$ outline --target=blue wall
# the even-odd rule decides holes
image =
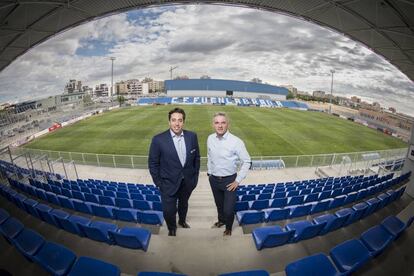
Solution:
[[[288,91],[286,88],[264,84],[249,82],[229,80],[211,79],[189,79],[185,80],[165,80],[165,90],[195,90],[228,91],[226,90],[233,91],[247,92],[260,93],[274,94],[283,95],[287,95]]]

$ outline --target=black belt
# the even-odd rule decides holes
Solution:
[[[235,174],[227,176],[220,176],[210,175],[213,177],[219,179],[224,179],[232,177],[234,177],[238,174],[235,173]]]

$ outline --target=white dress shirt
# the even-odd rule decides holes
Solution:
[[[246,178],[251,162],[250,156],[246,149],[244,142],[239,138],[233,135],[228,131],[220,138],[216,133],[210,134],[207,140],[208,174],[216,176],[228,176],[237,173],[238,164],[240,164],[240,170],[237,176],[236,181],[239,183]]]
[[[184,132],[182,131],[180,135],[176,135],[170,128],[170,131],[174,144],[176,150],[181,163],[183,167],[184,167],[186,160],[186,149],[184,137]]]

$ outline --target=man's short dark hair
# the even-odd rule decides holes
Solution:
[[[176,108],[172,109],[168,114],[168,118],[170,122],[171,116],[174,113],[179,113],[183,115],[183,121],[185,121],[186,115],[184,110],[180,108]]]

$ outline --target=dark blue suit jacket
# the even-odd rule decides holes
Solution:
[[[186,163],[182,166],[173,142],[169,129],[153,137],[150,148],[148,162],[149,170],[155,185],[159,188],[161,192],[171,196],[177,192],[183,179],[187,188],[194,189],[197,185],[200,167],[200,157],[199,146],[197,136],[194,132],[184,130],[184,137],[186,148]]]

